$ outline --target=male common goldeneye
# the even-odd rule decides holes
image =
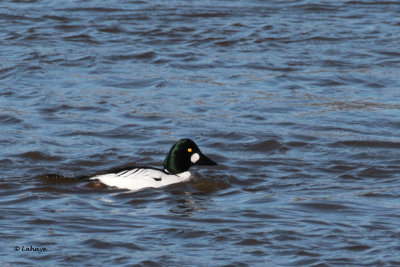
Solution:
[[[189,139],[181,139],[172,146],[164,161],[164,170],[157,169],[149,167],[139,167],[122,170],[112,173],[97,175],[88,179],[93,180],[97,180],[106,185],[124,189],[134,190],[133,191],[151,187],[157,188],[180,182],[188,181],[192,174],[188,171],[191,166],[196,165],[216,165],[217,163],[213,161],[203,154],[195,143]]]

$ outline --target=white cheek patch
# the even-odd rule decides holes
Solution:
[[[198,153],[194,153],[191,157],[191,162],[194,164],[195,163],[200,159],[200,155]]]

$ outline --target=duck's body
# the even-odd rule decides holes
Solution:
[[[165,172],[157,169],[149,168],[133,168],[135,169],[126,170],[121,172],[98,175],[89,179],[93,180],[97,180],[106,185],[114,187],[128,189],[134,191],[149,187],[156,188],[165,186],[176,183],[185,182],[189,180],[192,174],[189,171],[174,175],[175,174],[169,174]]]
[[[183,139],[174,144],[167,156],[164,162],[164,170],[147,167],[138,167],[110,173],[106,174],[97,175],[89,179],[92,180],[97,180],[106,185],[114,187],[132,190],[134,191],[150,187],[157,188],[177,183],[189,181],[191,174],[188,170],[192,165],[216,165],[216,163],[201,153],[201,152],[195,143],[189,139]]]

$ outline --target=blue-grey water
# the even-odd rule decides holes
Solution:
[[[198,1],[70,0],[66,1],[34,0],[4,0],[0,5],[0,266],[357,266],[400,266],[400,3],[395,1],[360,0]],[[136,192],[98,186],[69,179],[44,179],[44,174],[52,173],[70,177],[87,175],[126,164],[160,167],[171,145],[181,138],[192,138],[205,153],[220,164],[215,167],[192,168],[193,178],[190,182]]]

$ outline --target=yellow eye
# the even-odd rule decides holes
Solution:
[[[188,152],[192,152],[192,148],[188,148]]]

